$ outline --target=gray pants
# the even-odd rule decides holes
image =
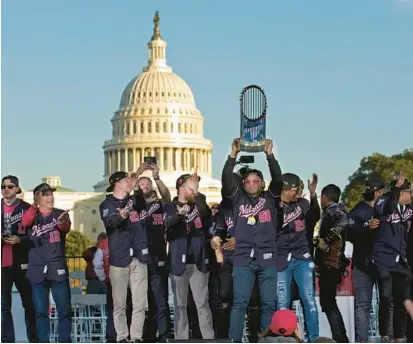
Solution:
[[[200,328],[203,339],[214,339],[214,332],[211,311],[209,305],[209,294],[208,289],[209,273],[200,272],[194,264],[186,264],[186,270],[179,276],[171,275],[171,285],[174,296],[174,306],[175,310],[174,317],[174,324],[175,340],[185,340],[189,339],[189,327],[187,309],[187,303],[190,284],[198,314]]]
[[[130,286],[132,297],[133,312],[132,313],[132,322],[130,328],[130,335],[132,340],[142,340],[143,330],[147,301],[148,279],[147,265],[142,263],[138,259],[133,258],[132,262],[125,268],[110,266],[109,274],[112,287],[112,294],[114,305],[113,312],[114,324],[117,335],[117,341],[119,342],[124,339],[127,340],[129,333],[126,314],[126,305],[128,286]]]

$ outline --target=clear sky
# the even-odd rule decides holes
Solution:
[[[345,187],[348,176],[357,168],[361,158],[374,152],[393,154],[413,146],[413,0],[350,0],[342,1],[320,0],[201,1],[73,0],[67,2],[51,0],[4,0],[2,10],[2,174],[11,173],[18,175],[24,188],[33,188],[45,175],[60,175],[64,185],[80,191],[90,191],[103,174],[103,142],[111,137],[111,118],[118,106],[123,88],[147,63],[147,44],[152,34],[154,11],[160,10],[162,36],[168,43],[167,55],[168,63],[192,87],[198,107],[205,117],[205,136],[214,143],[213,160],[214,176],[218,178],[233,137],[239,136],[239,93],[245,85],[256,83],[264,88],[269,102],[267,136],[276,141],[279,160],[284,172],[297,172],[304,180],[314,172],[318,173],[322,184],[333,182]],[[258,167],[266,169],[263,157],[258,157]]]

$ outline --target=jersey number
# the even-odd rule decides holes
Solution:
[[[259,221],[260,223],[264,223],[271,222],[271,215],[270,210],[263,210],[265,211],[261,211],[258,215]]]
[[[156,225],[162,225],[163,223],[163,215],[161,214],[152,214],[153,223],[151,224]]]
[[[49,239],[50,243],[56,243],[61,241],[60,232],[58,231],[51,231],[53,232],[49,232]]]

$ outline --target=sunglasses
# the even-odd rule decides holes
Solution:
[[[1,189],[3,189],[3,190],[7,188],[11,190],[12,189],[16,187],[17,186],[13,185],[9,184],[10,185],[1,185]]]
[[[260,180],[244,180],[244,183],[248,185],[254,185],[262,183],[262,181]]]

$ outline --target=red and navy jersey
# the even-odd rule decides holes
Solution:
[[[167,233],[167,239],[169,243],[168,262],[169,267],[172,274],[178,276],[182,274],[185,270],[186,264],[195,264],[200,271],[207,272],[209,263],[207,245],[209,245],[208,239],[210,239],[209,228],[211,221],[211,210],[207,204],[205,195],[199,193],[195,198],[195,204],[188,204],[191,210],[185,215],[178,214],[177,205],[180,205],[176,198],[173,202],[164,204],[164,221]]]
[[[163,271],[166,264],[167,257],[166,246],[166,237],[165,228],[163,220],[163,205],[161,201],[157,199],[151,202],[146,202],[141,195],[137,195],[136,198],[141,198],[140,202],[135,202],[135,204],[139,204],[138,208],[137,208],[141,222],[143,222],[147,232],[149,251],[151,259],[151,266],[156,269],[161,268]]]
[[[12,205],[5,204],[2,198],[1,205],[1,231],[2,235],[17,235],[20,239],[20,243],[12,246],[2,242],[2,267],[14,266],[16,268],[23,270],[27,270],[28,264],[30,240],[28,235],[27,228],[23,227],[21,222],[24,214],[30,206],[30,204],[22,200],[17,199]]]
[[[42,282],[46,279],[50,281],[60,282],[66,280],[69,276],[65,254],[65,243],[66,235],[70,230],[70,221],[63,224],[58,223],[58,218],[65,210],[53,208],[52,211],[46,214],[41,214],[39,210],[32,205],[25,214],[22,221],[23,225],[28,225],[29,229],[29,234],[31,242],[31,247],[29,253],[29,261],[28,270],[26,275],[32,284],[37,284]]]
[[[247,266],[252,260],[256,260],[261,267],[267,267],[276,264],[276,243],[275,245],[278,207],[276,205],[282,184],[282,178],[280,166],[272,154],[267,156],[271,177],[271,182],[268,190],[255,197],[250,196],[240,184],[240,181],[233,177],[233,170],[236,163],[235,158],[229,157],[226,162],[222,174],[222,186],[224,196],[231,201],[233,217],[235,221],[234,234],[236,245],[234,255],[234,265],[239,266]]]
[[[310,230],[311,234],[314,227],[307,226],[308,223],[316,223],[320,217],[321,211],[316,197],[311,199],[311,204],[307,199],[301,198],[293,202],[285,203],[278,210],[283,213],[282,223],[278,225],[276,237],[277,257],[277,267],[279,271],[285,269],[288,265],[292,258],[300,260],[312,260],[312,252],[309,243],[310,235],[306,232]]]
[[[110,265],[118,267],[127,267],[132,261],[134,256],[141,262],[146,264],[149,263],[149,254],[147,234],[143,224],[140,220],[138,212],[134,206],[133,198],[129,195],[123,199],[117,199],[112,195],[108,195],[100,205],[100,214],[108,236]],[[124,209],[129,213],[129,217],[123,219],[119,213],[119,209]]]

